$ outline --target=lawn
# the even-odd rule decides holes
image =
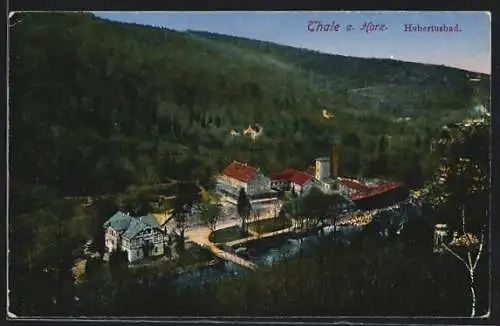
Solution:
[[[202,248],[196,245],[192,245],[180,254],[180,258],[178,262],[180,267],[184,267],[197,264],[202,263],[208,262],[214,259],[215,257],[209,250]]]
[[[292,226],[292,221],[287,218],[270,218],[272,219],[267,219],[259,221],[249,223],[248,226],[249,230],[262,234],[272,232],[279,230],[288,228]]]
[[[241,239],[247,237],[241,235],[241,231],[239,226],[233,226],[231,227],[225,228],[217,230],[209,235],[209,241],[213,242],[214,243],[224,243]]]

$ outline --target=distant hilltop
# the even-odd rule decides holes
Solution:
[[[356,72],[361,72],[365,64],[383,63],[388,65],[405,67],[413,69],[424,66],[436,69],[455,70],[468,73],[477,76],[474,78],[484,78],[489,79],[490,75],[485,73],[471,71],[461,68],[453,67],[440,64],[434,64],[413,62],[390,58],[379,58],[351,56],[321,52],[321,51],[305,48],[288,46],[268,41],[264,41],[236,36],[198,30],[193,30],[187,29],[186,34],[195,35],[214,40],[228,42],[242,46],[247,46],[251,47],[258,46],[262,52],[266,52],[270,53],[277,51],[284,53],[291,51],[296,51],[297,58],[300,56],[312,56],[319,60],[334,60],[338,61],[339,69],[341,64],[357,66],[355,68]],[[326,72],[331,73],[335,72],[324,66]],[[319,70],[322,67],[318,66]]]

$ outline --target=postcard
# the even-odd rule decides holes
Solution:
[[[363,11],[199,12],[14,12],[9,15],[9,93],[8,290],[8,317],[14,319],[140,318],[144,319],[239,317],[313,318],[489,318],[491,305],[490,274],[490,143],[491,15],[487,12],[388,12]]]

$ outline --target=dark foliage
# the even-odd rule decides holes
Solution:
[[[246,229],[247,225],[247,222],[250,215],[252,209],[251,205],[250,200],[247,195],[244,188],[241,188],[239,192],[237,203],[237,211],[240,218],[242,222],[242,232],[244,235],[247,231]]]
[[[315,157],[329,153],[332,138],[341,136],[339,170],[346,174],[382,177],[404,181],[415,188],[431,177],[443,154],[433,150],[436,138],[449,146],[446,163],[455,172],[445,185],[433,188],[434,194],[447,193],[461,185],[468,189],[477,174],[473,164],[457,163],[459,157],[479,158],[480,174],[488,174],[488,128],[465,129],[458,133],[441,131],[441,126],[469,116],[472,105],[489,103],[489,77],[472,86],[464,70],[386,60],[342,57],[255,41],[200,32],[182,32],[106,21],[89,14],[43,13],[17,13],[15,18],[23,21],[10,29],[10,108],[9,262],[10,310],[20,315],[173,315],[177,314],[358,315],[466,315],[470,306],[462,271],[453,259],[431,255],[427,245],[430,222],[408,226],[400,237],[384,241],[368,230],[350,247],[323,245],[299,257],[241,278],[177,294],[165,277],[145,272],[131,277],[125,252],[113,252],[107,265],[90,259],[87,266],[88,281],[75,287],[71,268],[75,258],[72,252],[88,238],[95,238],[99,251],[103,251],[102,223],[119,208],[139,216],[152,211],[145,191],[136,196],[114,196],[133,186],[152,185],[172,179],[213,185],[213,176],[232,160],[246,161],[270,173],[286,166],[307,167]],[[465,198],[470,211],[482,218],[487,210],[486,188],[472,193],[458,192],[446,205],[429,203],[425,215],[432,221],[456,217],[454,207]],[[174,209],[180,230],[184,230],[187,210],[194,197],[190,182],[180,182]],[[228,132],[256,124],[262,127],[263,136],[254,142],[244,137],[231,137]],[[479,306],[486,307],[487,259],[481,260],[479,275]],[[87,207],[78,196],[98,197],[102,199]],[[320,113],[323,108],[333,112],[336,118],[324,120]],[[243,199],[239,216],[248,217],[249,207]],[[471,221],[471,227],[480,228],[484,220]]]

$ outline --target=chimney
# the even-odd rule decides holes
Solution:
[[[331,157],[330,168],[331,169],[330,174],[331,179],[336,179],[338,176],[338,146],[336,143],[332,143],[331,153]]]

